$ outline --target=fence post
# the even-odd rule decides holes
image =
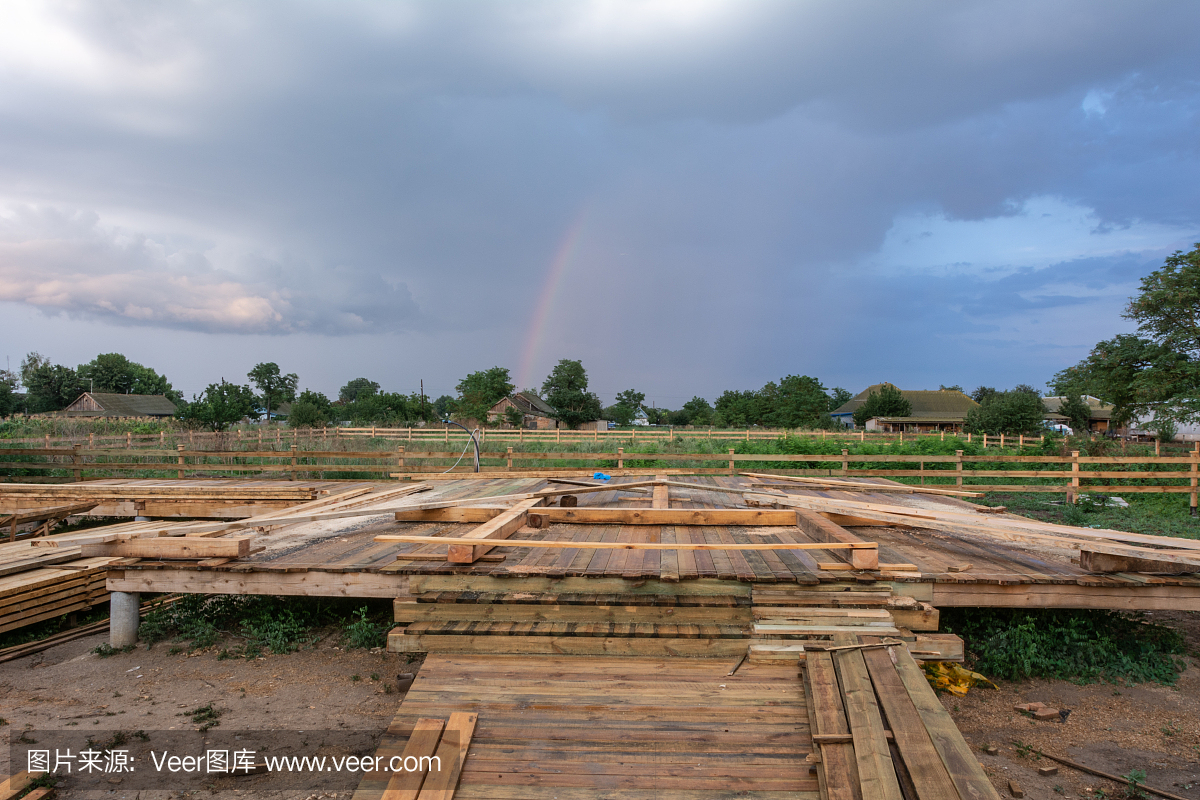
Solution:
[[[1197,442],[1191,454],[1191,477],[1190,482],[1192,490],[1190,494],[1190,512],[1193,517],[1197,516],[1197,505],[1198,465],[1200,465],[1200,442]]]
[[[962,450],[955,450],[956,458],[956,484],[959,488],[963,486],[963,463],[962,459],[964,451]]]
[[[624,447],[618,447],[617,453],[618,453],[617,465],[617,469],[620,470],[624,468],[623,459],[624,451]],[[511,447],[510,450],[511,453]]]
[[[79,453],[81,445],[79,444],[73,444],[72,465],[73,463],[73,481],[78,483],[81,479],[80,464],[80,457]]]
[[[944,429],[940,429],[940,440],[944,442],[944,437],[945,431]]]
[[[1004,448],[1004,442],[1005,434],[1002,432],[1000,435],[1000,445],[999,443],[1000,448]]]
[[[1019,437],[1019,446],[1018,444],[1019,449],[1023,449],[1024,445],[1024,438],[1023,434],[1020,434]]]
[[[1072,476],[1066,499],[1067,504],[1075,504],[1077,497],[1079,482],[1079,464],[1078,460],[1080,451],[1072,451],[1072,457],[1071,470]]]
[[[165,446],[165,431],[160,431],[160,446]]]
[[[89,432],[88,437],[88,443],[89,449],[94,449],[94,432]]]
[[[132,433],[127,431],[126,436],[126,449],[130,449],[132,446]]]
[[[1160,438],[1156,434],[1155,441],[1155,456],[1156,458],[1161,456],[1160,447]]]
[[[291,475],[290,480],[297,481],[297,466],[298,468],[297,446],[293,444],[290,448],[291,452],[291,468],[290,473]]]
[[[405,466],[405,446],[401,445],[398,449],[399,454],[398,459],[398,467],[400,471],[403,471]]]
[[[923,460],[919,462],[919,470],[920,474],[919,479],[920,485],[924,485],[925,480],[924,471],[924,462]]]
[[[729,468],[731,476],[736,474],[734,455],[735,451],[733,447],[728,449],[729,461]]]
[[[185,474],[183,468],[185,461],[183,454],[185,447],[182,443],[177,446],[178,457],[177,455],[177,462],[180,468],[178,469],[177,474],[178,479],[184,479]]]
[[[511,472],[513,467],[513,460],[512,456],[513,450],[512,446],[507,446],[506,465],[506,470]]]

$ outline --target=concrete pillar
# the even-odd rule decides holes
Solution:
[[[150,517],[140,516],[135,516],[134,521],[137,522],[143,522],[150,521]]]
[[[117,649],[136,644],[137,640],[138,627],[140,622],[140,597],[139,593],[111,592],[110,597],[110,646]]]

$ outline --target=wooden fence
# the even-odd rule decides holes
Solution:
[[[456,428],[403,428],[330,426],[321,428],[289,428],[281,426],[264,426],[253,429],[238,429],[222,432],[187,430],[162,431],[152,434],[136,434],[51,436],[2,440],[4,445],[24,444],[52,448],[86,443],[89,450],[106,445],[131,449],[184,443],[191,445],[210,443],[225,447],[235,444],[259,445],[362,439],[380,439],[411,442],[465,442],[468,433]],[[668,441],[678,437],[719,441],[775,440],[789,436],[848,442],[913,442],[932,439],[943,441],[947,438],[947,431],[920,433],[883,433],[849,429],[841,431],[792,429],[638,428],[599,430],[541,430],[486,428],[479,430],[480,442],[554,442],[575,443],[583,441]],[[957,435],[969,443],[977,440],[984,446],[1012,447],[1041,446],[1045,436],[968,434],[949,433],[951,440]]]
[[[482,473],[496,476],[554,472],[602,471],[613,475],[657,470],[691,474],[731,474],[768,469],[784,474],[915,479],[922,485],[949,485],[982,491],[1067,493],[1070,498],[1082,492],[1113,493],[1189,493],[1196,508],[1200,445],[1183,457],[1135,456],[1082,456],[1075,450],[1070,456],[1018,455],[941,455],[831,454],[738,454],[731,448],[725,453],[627,453],[619,447],[616,453],[491,451],[481,453]],[[286,473],[293,481],[300,476],[342,477],[348,474],[420,478],[449,473],[467,475],[472,473],[469,456],[453,467],[462,452],[415,450],[403,445],[392,451],[359,452],[300,450],[293,444],[287,450],[231,451],[193,450],[180,445],[174,450],[85,449],[78,445],[71,448],[0,448],[0,470],[60,471],[66,480],[80,480],[105,473],[131,476],[149,472],[179,477],[245,473],[268,474]]]

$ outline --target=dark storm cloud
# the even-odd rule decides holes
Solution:
[[[954,353],[962,372],[993,370],[1037,383],[1122,325],[1119,314],[1138,277],[1200,230],[1196,204],[1200,56],[1190,41],[1200,10],[1190,3],[747,3],[663,2],[460,2],[375,4],[15,6],[0,52],[0,300],[53,315],[39,331],[0,329],[16,349],[55,352],[56,320],[84,320],[101,339],[107,324],[246,335],[274,359],[294,359],[327,390],[373,367],[382,348],[396,354],[387,369],[431,375],[448,390],[465,371],[503,363],[514,368],[529,347],[540,375],[559,357],[582,357],[606,395],[633,385],[691,396],[805,372],[854,387],[897,368],[896,382],[932,380],[936,372],[888,352],[896,330]],[[530,330],[533,309],[569,230],[579,231],[543,330]],[[313,336],[361,336],[374,345],[313,362]],[[1061,227],[1045,229],[1033,210],[1053,201]],[[901,245],[927,231],[921,248]]]

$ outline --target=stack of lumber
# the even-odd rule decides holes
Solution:
[[[904,798],[966,798],[999,800],[999,796],[909,652],[901,646],[883,646],[879,638],[847,636],[824,650],[810,649],[802,669],[814,749],[811,759],[816,763],[821,798],[900,800]]]
[[[318,498],[319,488],[309,485],[298,485],[281,482],[273,486],[260,481],[252,485],[215,485],[202,481],[175,482],[114,480],[67,484],[0,484],[0,512],[5,514],[92,501],[96,516],[180,516],[189,517],[252,516],[256,507],[283,508]]]
[[[9,572],[0,578],[0,633],[86,609],[108,600],[109,594],[105,585],[108,565],[117,559],[109,557],[81,558],[77,554],[65,561],[61,556],[27,559],[22,562],[0,562],[0,568]]]
[[[895,525],[933,530],[977,538],[985,538],[1068,551],[1080,560],[1082,568],[1098,572],[1156,572],[1177,574],[1200,572],[1200,540],[1138,534],[1105,529],[1083,528],[1043,522],[1013,515],[984,514],[972,509],[914,507],[895,504],[863,502],[801,494],[750,495],[751,499],[814,512],[829,516],[843,515],[856,518],[868,524]]]

